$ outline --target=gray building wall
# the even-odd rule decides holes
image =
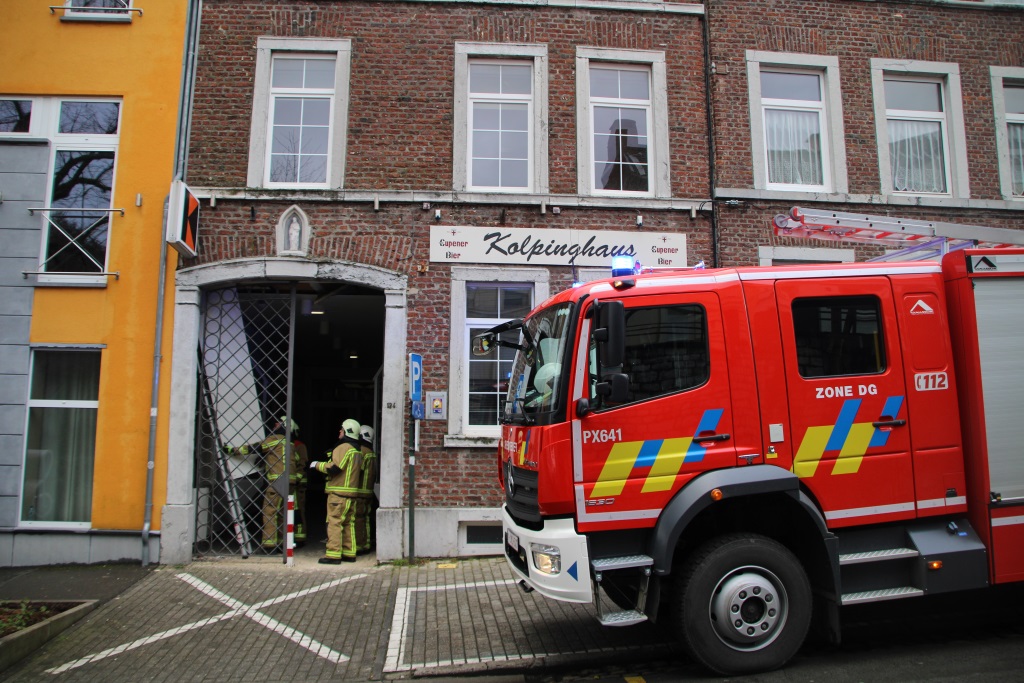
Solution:
[[[30,358],[29,338],[35,277],[25,277],[24,273],[38,270],[43,217],[38,211],[31,215],[27,209],[46,206],[47,171],[49,152],[48,140],[0,141],[0,528],[16,527],[19,519],[18,498],[21,485],[29,378],[28,374]],[[10,552],[11,536],[0,538],[0,565]]]

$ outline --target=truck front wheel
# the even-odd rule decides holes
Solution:
[[[772,670],[783,666],[801,647],[809,627],[812,596],[807,576],[797,558],[786,548],[772,539],[754,534],[731,534],[710,541],[695,552],[684,564],[676,583],[674,619],[682,642],[693,658],[714,672],[724,675],[738,675]]]

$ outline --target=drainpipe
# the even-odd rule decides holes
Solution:
[[[710,10],[711,0],[705,0],[702,26],[703,30],[704,72],[709,162],[709,196],[711,200],[711,244],[712,250],[711,259],[713,268],[719,267],[719,234],[717,202],[715,200],[716,174],[716,150],[714,128],[712,85],[712,69],[710,29]]]
[[[152,519],[155,458],[159,401],[160,369],[162,358],[162,342],[168,253],[166,235],[168,208],[168,199],[165,199],[160,240],[159,274],[156,304],[155,338],[152,376],[150,418],[144,515],[141,537],[142,546],[141,565],[145,568],[149,563],[149,550]],[[194,83],[200,15],[202,0],[190,0],[187,10],[182,75],[180,87],[179,112],[176,140],[173,175],[174,179],[183,179],[185,170],[192,97]]]

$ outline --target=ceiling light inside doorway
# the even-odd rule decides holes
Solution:
[[[348,357],[351,359],[358,359],[358,352],[354,349],[350,349],[348,353]]]

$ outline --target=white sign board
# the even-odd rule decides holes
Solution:
[[[643,266],[659,268],[686,266],[686,234],[631,231],[610,231],[555,229],[535,229],[465,226],[430,226],[430,262],[518,265],[546,265],[611,267],[611,258],[618,255],[631,256]]]

